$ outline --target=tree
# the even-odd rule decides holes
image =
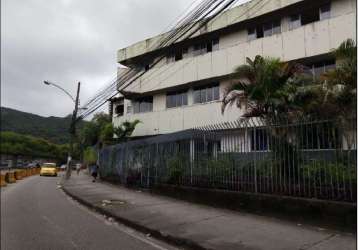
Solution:
[[[107,145],[113,142],[113,138],[114,132],[113,124],[111,123],[107,123],[102,129],[100,133],[100,140],[103,144]]]
[[[86,124],[83,129],[80,130],[79,137],[80,142],[81,146],[83,149],[89,146],[91,146],[95,145],[99,143],[101,139],[101,134],[102,132],[108,124],[111,124],[111,119],[109,115],[105,113],[102,112],[100,113],[95,114],[91,121],[87,123]]]
[[[222,112],[224,113],[227,106],[235,104],[240,108],[244,107],[245,111],[242,117],[256,117],[273,118],[283,113],[288,114],[294,110],[292,99],[297,88],[298,77],[298,73],[303,72],[303,67],[295,63],[285,63],[276,58],[264,57],[257,55],[253,61],[247,57],[247,64],[237,67],[234,74],[235,83],[227,88],[222,103]]]
[[[142,122],[141,121],[136,119],[137,120],[131,121],[133,122],[127,121],[122,122],[119,126],[115,127],[113,131],[119,141],[121,141],[130,136],[131,136],[135,129],[138,124]]]
[[[95,164],[97,160],[97,155],[96,151],[92,148],[91,147],[87,147],[84,151],[84,155],[83,160],[86,165]]]
[[[63,145],[54,144],[43,139],[25,135],[19,134],[12,132],[0,132],[1,147],[0,149],[1,153],[6,154],[15,155],[13,156],[21,155],[37,157],[44,157],[55,158],[59,160],[63,160],[67,158],[66,157],[67,149],[64,153],[65,146]]]

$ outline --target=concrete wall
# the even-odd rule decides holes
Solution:
[[[140,113],[134,114],[126,114],[121,117],[114,117],[113,122],[115,126],[126,120],[132,121],[138,119],[142,121],[142,123],[138,125],[133,134],[133,136],[153,135],[158,134],[169,133],[199,126],[203,126],[211,124],[237,120],[242,114],[241,110],[235,107],[228,107],[224,114],[221,113],[221,101],[214,101],[208,103],[198,104],[194,104],[192,100],[191,90],[188,97],[188,105],[180,107],[170,108],[166,108],[166,95],[165,93],[153,95],[153,112]],[[226,87],[230,82],[226,81],[220,83],[220,100],[222,99],[222,96]],[[125,103],[129,104],[130,100],[126,100]]]
[[[233,8],[226,11],[218,16],[208,23],[206,27],[202,29],[191,37],[194,37],[210,32],[222,29],[230,25],[244,21],[244,20],[252,18],[280,9],[298,2],[300,2],[303,0],[271,0],[267,1],[257,0],[253,0]],[[118,50],[117,55],[117,61],[119,62],[144,54],[149,52],[153,50],[153,46],[164,37],[165,37],[166,33],[153,37],[136,43],[126,48]]]

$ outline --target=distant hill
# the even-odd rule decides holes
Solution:
[[[16,110],[4,107],[1,107],[1,131],[10,131],[18,133],[27,135],[31,135],[35,137],[40,137],[45,139],[51,142],[60,144],[67,143],[69,139],[69,134],[68,132],[71,120],[71,117],[69,116],[63,118],[57,117],[44,117],[37,115]],[[85,122],[81,122],[78,126],[83,126]]]

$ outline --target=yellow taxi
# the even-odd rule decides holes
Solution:
[[[57,176],[57,167],[55,163],[45,163],[43,164],[42,164],[40,172],[40,176]]]

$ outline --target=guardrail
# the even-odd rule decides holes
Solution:
[[[0,187],[4,187],[8,184],[16,183],[19,180],[21,180],[29,176],[38,175],[40,174],[40,169],[42,168],[25,168],[23,169],[13,169],[1,170],[0,173]]]

